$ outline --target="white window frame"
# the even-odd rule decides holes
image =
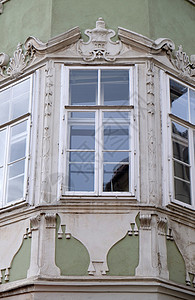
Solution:
[[[16,203],[20,203],[26,201],[27,192],[28,184],[29,158],[30,160],[30,145],[32,116],[33,84],[33,77],[34,76],[30,75],[24,78],[13,83],[8,85],[0,90],[0,92],[1,92],[29,79],[30,80],[29,99],[29,112],[21,116],[7,122],[1,125],[0,126],[0,131],[4,130],[5,128],[6,132],[6,148],[4,160],[4,169],[3,184],[2,199],[0,199],[0,208],[7,207]],[[19,198],[15,200],[8,202],[7,201],[7,196],[8,174],[8,167],[11,163],[8,163],[8,159],[10,148],[10,136],[11,128],[16,125],[21,123],[25,121],[27,121],[27,131],[26,146],[26,150],[25,157],[17,160],[15,162],[23,160],[25,160],[24,177],[23,195],[22,198]]]
[[[195,160],[194,155],[193,136],[193,132],[195,129],[191,123],[175,116],[171,113],[170,96],[170,79],[190,89],[194,89],[192,86],[187,84],[181,80],[165,73],[162,69],[160,72],[161,92],[161,97],[162,119],[162,143],[163,147],[162,151],[163,153],[162,157],[163,173],[163,203],[165,206],[172,203],[188,208],[193,209],[195,208]],[[177,123],[187,128],[189,135],[188,139],[189,143],[189,148],[190,170],[190,175],[191,183],[190,181],[191,189],[191,205],[175,199],[174,193],[175,195],[174,180],[174,171],[172,141],[172,121]],[[189,96],[188,98],[188,106],[189,104]]]
[[[130,196],[138,198],[138,189],[139,171],[137,159],[139,157],[138,140],[139,136],[138,121],[138,115],[137,111],[138,107],[138,95],[137,91],[138,87],[137,76],[137,66],[131,66],[126,67],[120,66],[92,66],[71,66],[71,67],[62,65],[61,72],[61,120],[59,150],[60,157],[59,162],[59,172],[60,176],[58,192],[58,197],[59,199],[64,196],[110,196]],[[104,111],[118,111],[119,107],[107,106],[100,105],[100,93],[98,93],[98,105],[94,106],[88,106],[77,109],[77,107],[69,105],[69,69],[92,69],[96,70],[109,69],[109,70],[116,69],[120,70],[124,69],[129,70],[130,78],[129,82],[130,86],[130,103],[128,106],[120,107],[121,111],[126,111],[130,112],[130,140],[131,144],[129,149],[130,157],[129,166],[130,182],[129,184],[130,188],[129,192],[103,192],[103,170],[102,149],[96,147],[101,147],[101,143],[96,143],[95,155],[102,154],[99,163],[100,168],[97,175],[97,167],[95,167],[94,192],[82,191],[64,191],[64,185],[66,186],[68,178],[67,172],[67,159],[66,155],[67,151],[68,140],[67,133],[65,136],[66,129],[68,128],[67,113],[70,111],[94,111],[99,116],[95,120],[95,141],[100,140],[101,133],[98,129],[98,120],[102,120],[102,115]],[[100,87],[100,81],[98,84],[98,90]],[[95,158],[95,164],[98,162]]]

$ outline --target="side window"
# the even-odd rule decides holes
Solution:
[[[31,77],[25,80],[1,91],[0,94],[0,162],[0,203],[2,207],[14,201],[24,199],[26,190],[28,154],[29,146],[30,124],[31,100]]]
[[[67,87],[65,111],[66,133],[65,141],[66,155],[65,170],[66,168],[65,185],[64,194],[82,194],[80,193],[97,194],[123,193],[133,194],[132,182],[133,180],[133,162],[134,158],[133,143],[133,133],[130,124],[133,124],[133,107],[131,97],[132,92],[131,87],[131,74],[132,70],[127,68],[121,69],[96,68],[92,69],[88,68],[84,69],[71,68],[67,70],[68,73],[66,77],[70,79]]]
[[[173,179],[174,183],[174,199],[176,200],[190,205],[194,203],[195,186],[195,167],[194,165],[195,161],[194,157],[195,149],[195,91],[191,88],[184,85],[170,78],[170,111],[171,125],[172,147]]]

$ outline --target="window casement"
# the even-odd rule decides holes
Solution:
[[[171,151],[172,171],[171,169],[172,177],[172,183],[173,189],[172,193],[173,201],[184,204],[189,205],[194,205],[195,201],[195,90],[188,86],[174,79],[169,78],[169,102],[170,100],[169,112],[170,124],[169,124],[171,140]]]
[[[17,201],[24,200],[26,195],[27,181],[27,174],[29,147],[31,114],[32,77],[29,77],[24,80],[5,88],[0,91],[0,168],[0,207],[5,206]]]
[[[64,67],[62,83],[63,120],[64,126],[62,130],[62,137],[64,141],[62,148],[64,159],[62,173],[66,169],[61,190],[61,195],[79,195],[83,194],[94,195],[109,195],[113,194],[122,195],[134,195],[134,171],[135,139],[133,129],[135,127],[134,104],[134,92],[133,67],[126,68],[86,67]]]

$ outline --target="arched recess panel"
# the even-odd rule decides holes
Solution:
[[[186,284],[185,280],[186,278],[186,272],[185,263],[183,258],[175,242],[171,240],[167,240],[167,262],[169,273],[169,279],[171,280],[182,284]]]
[[[68,276],[77,276],[88,275],[88,269],[90,261],[89,255],[87,250],[85,246],[79,241],[72,236],[68,236],[68,238],[65,234],[65,226],[61,226],[60,223],[60,218],[58,215],[57,219],[56,238],[56,265],[60,268],[61,272],[61,275]],[[58,235],[59,227],[60,225],[62,228],[62,233],[59,239]]]
[[[29,238],[24,239],[22,244],[20,248],[14,257],[12,261],[10,271],[9,278],[9,282],[10,282],[22,279],[27,278],[27,272],[29,268],[30,264],[31,246],[31,238],[27,237]]]
[[[108,253],[107,258],[107,262],[109,270],[106,275],[115,276],[134,276],[135,274],[135,270],[138,264],[139,260],[139,237],[134,235],[129,236],[127,233],[127,235],[113,246]]]

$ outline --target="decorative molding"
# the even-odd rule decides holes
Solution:
[[[4,53],[0,53],[0,74],[3,78],[10,77],[15,78],[19,77],[23,73],[25,69],[33,59],[35,54],[35,51],[33,47],[23,47],[23,45],[19,43],[15,52],[14,53],[13,58],[10,58],[8,62],[8,55]]]
[[[52,112],[53,99],[54,91],[54,62],[50,60],[47,63],[45,71],[46,72],[45,81],[45,101],[44,122],[43,144],[42,157],[42,169],[41,190],[41,198],[42,202],[48,202],[50,201],[49,196],[50,198],[50,185],[49,181],[50,169],[50,163],[49,165],[50,157],[50,152],[51,132],[51,128],[50,124]]]
[[[165,218],[159,217],[161,218],[158,218],[157,222],[158,230],[158,234],[162,235],[166,235],[165,231],[166,233],[167,219]]]
[[[141,215],[139,216],[140,224],[140,229],[143,230],[150,230],[151,228],[151,224],[152,216],[149,214],[145,215]]]
[[[110,39],[115,36],[115,31],[110,29],[106,29],[104,20],[101,18],[99,18],[96,23],[96,28],[92,29],[89,29],[85,30],[85,34],[90,38],[87,42],[83,42],[81,39],[78,43],[77,49],[79,53],[83,58],[84,61],[93,61],[97,59],[100,60],[104,60],[110,62],[114,61],[116,60],[116,56],[119,55],[122,48],[122,43],[119,41],[114,42]]]
[[[9,1],[11,0],[0,0],[0,14],[4,13],[3,12],[4,6],[2,5]]]
[[[31,230],[33,231],[38,230],[41,219],[41,217],[42,216],[38,215],[37,216],[30,218],[30,222]]]
[[[107,265],[108,264],[103,261],[91,261],[88,270],[88,274],[94,276],[106,275],[106,271],[107,273],[109,270]]]
[[[46,228],[56,228],[56,214],[46,214],[45,216],[46,224]]]
[[[149,188],[149,199],[151,203],[155,200],[156,192],[156,149],[155,126],[155,99],[154,94],[155,96],[154,87],[154,64],[152,60],[148,60],[147,62],[146,75],[146,79],[147,101],[147,111],[148,115],[147,119],[148,131],[148,154],[149,158],[148,158]]]
[[[189,76],[194,77],[195,75],[195,55],[191,55],[191,61],[192,61],[191,63],[189,57],[183,50],[182,44],[181,46],[180,44],[177,51],[168,51],[169,58],[174,67],[179,71],[181,75],[185,76]]]

